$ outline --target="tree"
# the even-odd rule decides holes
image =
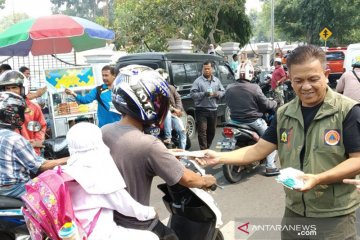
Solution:
[[[320,31],[325,27],[329,28],[333,34],[328,40],[328,45],[338,46],[360,41],[359,29],[357,25],[360,19],[358,12],[360,5],[360,0],[301,0],[297,1],[285,0],[280,0],[275,7],[276,26],[279,31],[286,36],[288,40],[297,41],[303,41],[308,43],[322,45],[322,41],[319,36]]]
[[[5,5],[5,0],[0,0],[0,9],[4,9]]]
[[[190,39],[198,49],[204,48],[209,43],[215,44],[226,41],[237,41],[244,45],[248,42],[251,35],[250,21],[245,13],[244,0],[219,0],[209,1],[201,0],[197,1],[189,0],[174,1],[170,0],[143,0],[139,1],[133,0],[115,0],[116,9],[115,27],[120,35],[120,44],[130,46],[133,51],[143,50],[143,46],[147,45],[153,50],[161,51],[166,49],[166,45],[167,39],[172,38]]]
[[[25,13],[13,13],[15,14],[8,15],[3,17],[0,22],[0,27],[1,31],[3,31],[10,27],[12,25],[16,23],[29,18],[29,16]]]
[[[50,0],[53,5],[52,11],[55,13],[59,13],[71,16],[76,16],[84,18],[94,21],[98,18],[102,19],[99,21],[105,21],[107,26],[113,19],[111,17],[113,16],[111,10],[113,7],[113,0]]]

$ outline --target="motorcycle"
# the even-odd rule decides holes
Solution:
[[[46,139],[43,144],[44,146],[44,158],[47,159],[56,159],[66,157],[70,156],[69,155],[68,144],[67,146],[66,136],[58,136],[58,137]],[[92,121],[88,118],[84,117],[79,117],[74,120],[73,124],[76,124],[80,122],[90,122]]]
[[[67,146],[66,136],[61,136],[54,138],[50,139],[46,139],[43,144],[44,146],[44,158],[47,159],[56,159],[60,158],[67,157],[69,156],[68,145]]]
[[[254,78],[251,82],[259,85],[262,91],[266,97],[270,98],[275,99],[275,95],[273,91],[272,89],[271,91],[271,85],[270,85],[272,74],[270,73],[268,74],[266,74],[263,80],[260,79],[260,75],[254,77]],[[284,103],[290,102],[290,101],[296,97],[296,95],[291,85],[291,82],[288,78],[281,86],[283,90],[283,95]]]
[[[165,194],[162,199],[166,207],[170,214],[170,217],[168,223],[168,227],[172,229],[180,240],[223,240],[224,238],[219,228],[222,224],[221,216],[221,212],[217,206],[212,196],[207,192],[201,189],[193,188],[188,188],[178,184],[171,186],[165,184],[161,184],[157,187]],[[195,162],[184,157],[179,160],[184,164],[186,168],[187,168],[204,175],[206,171]],[[211,190],[215,190],[217,186],[212,186]]]
[[[0,196],[0,240],[31,240],[30,235],[26,226],[23,214],[21,209],[24,203],[19,199],[4,196]]]
[[[289,102],[296,97],[296,93],[294,91],[292,87],[291,82],[292,81],[288,80],[286,81],[285,81],[283,85],[284,97],[284,101],[285,103]]]
[[[220,149],[221,152],[232,151],[242,147],[249,146],[254,144],[259,141],[260,138],[256,131],[247,125],[231,123],[225,123],[223,129],[223,134],[222,132],[223,137],[222,141],[218,142],[216,148]],[[222,168],[224,176],[230,183],[237,183],[243,178],[245,174],[249,173],[260,166],[265,160],[261,160],[247,165],[240,166],[228,164],[224,164]]]

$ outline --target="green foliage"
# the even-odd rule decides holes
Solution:
[[[144,51],[147,44],[151,50],[162,51],[167,49],[167,39],[191,39],[196,49],[204,49],[207,44],[211,43],[215,44],[226,41],[238,41],[243,45],[248,42],[251,34],[250,22],[244,11],[244,0],[218,0],[210,1],[200,0],[196,1],[190,0],[180,0],[176,1],[168,0],[117,0],[115,3],[115,14],[114,29],[116,29],[119,36],[119,40],[118,45],[126,46],[131,51]]]
[[[53,5],[52,10],[53,13],[59,13],[71,16],[76,16],[88,19],[92,21],[95,21],[107,27],[112,26],[111,21],[112,23],[114,19],[113,10],[114,0],[50,0]]]
[[[4,9],[5,5],[5,0],[0,0],[0,9]]]
[[[360,15],[358,12],[360,5],[360,0],[300,0],[296,1],[288,0],[279,0],[275,7],[275,11],[276,27],[279,32],[285,36],[288,41],[302,41],[313,44],[322,45],[324,44],[319,35],[320,31],[326,26],[333,34],[327,41],[327,46],[338,46],[360,41],[360,32],[357,25],[360,21]]]
[[[0,22],[0,26],[1,32],[5,30],[14,24],[21,21],[29,18],[29,16],[25,13],[16,13],[2,17],[2,18]]]
[[[298,41],[320,45],[324,45],[324,41],[319,36],[320,31],[326,26],[333,34],[327,41],[327,46],[345,46],[351,43],[360,42],[360,28],[357,26],[360,21],[360,14],[357,12],[360,7],[360,0],[300,0],[296,1],[290,0],[274,0],[275,4],[275,41],[284,40],[290,42]],[[249,15],[253,29],[253,40],[256,42],[264,41],[269,43],[271,33],[270,24],[271,0],[265,0],[261,12],[252,11]]]

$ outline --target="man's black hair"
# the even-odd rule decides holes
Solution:
[[[24,66],[23,66],[19,68],[19,70],[22,74],[23,73],[28,70],[30,70],[28,67]]]
[[[214,67],[214,61],[208,60],[204,62],[203,65],[203,66],[211,64],[212,67]]]
[[[8,64],[4,64],[6,63],[0,65],[0,72],[2,72],[8,70],[12,70],[11,66]]]
[[[102,71],[106,71],[109,70],[111,74],[115,76],[116,70],[115,72],[115,68],[109,65],[105,65],[102,69]]]

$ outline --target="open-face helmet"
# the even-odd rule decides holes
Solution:
[[[23,97],[27,94],[25,91],[24,82],[26,78],[21,72],[14,70],[6,70],[8,71],[4,71],[0,76],[0,91],[5,91],[5,87],[8,86],[17,86],[21,89],[20,93]]]
[[[251,81],[253,79],[254,75],[254,69],[252,65],[252,64],[247,61],[243,63],[241,63],[239,64],[237,72],[235,78],[236,76],[236,79]]]

